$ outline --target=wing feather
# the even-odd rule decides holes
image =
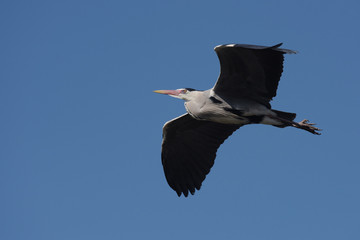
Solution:
[[[178,195],[184,194],[184,196],[188,196],[188,193],[194,194],[196,188],[198,191],[214,163],[217,150],[222,143],[235,131],[241,126],[237,125],[230,125],[217,123],[213,122],[196,120],[187,113],[166,123],[163,128],[162,160],[165,176],[170,187],[176,191]]]
[[[214,48],[220,61],[221,71],[219,78],[214,87],[214,90],[217,94],[240,98],[247,97],[262,103],[267,104],[276,96],[276,92],[283,69],[284,54],[289,53],[296,53],[295,51],[286,49],[280,49],[281,43],[271,47],[251,45],[239,44],[221,45]]]

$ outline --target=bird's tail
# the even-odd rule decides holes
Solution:
[[[277,114],[276,115],[280,118],[285,119],[287,120],[292,121],[296,118],[296,113],[292,113],[286,112],[275,110],[272,109],[273,112]]]

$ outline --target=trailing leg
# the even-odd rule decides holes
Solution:
[[[313,126],[316,124],[312,123],[309,123],[309,120],[305,119],[299,122],[295,122],[291,120],[285,119],[278,116],[268,115],[266,116],[274,120],[280,124],[272,124],[273,126],[280,127],[285,127],[290,126],[305,130],[313,134],[317,135],[321,135],[322,134],[317,131],[321,131],[321,129]]]
[[[309,120],[305,119],[299,122],[300,123],[293,122],[292,125],[294,127],[306,130],[307,131],[317,135],[321,135],[322,134],[316,131],[320,131],[322,130],[313,126],[316,124],[312,123],[309,123]]]

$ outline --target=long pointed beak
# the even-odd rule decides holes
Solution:
[[[177,90],[156,90],[152,92],[163,94],[176,96],[179,95],[180,92]]]

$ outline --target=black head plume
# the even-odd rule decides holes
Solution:
[[[185,88],[186,90],[191,91],[196,91],[196,89],[190,88]]]

